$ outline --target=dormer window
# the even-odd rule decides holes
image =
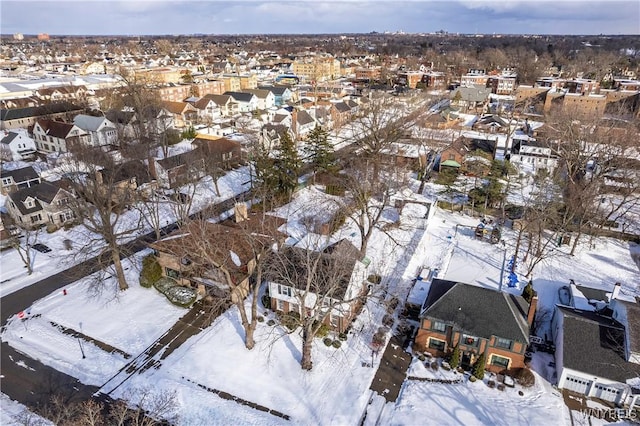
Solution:
[[[34,199],[29,197],[30,198],[25,199],[24,204],[26,208],[31,208],[35,207],[35,204]]]

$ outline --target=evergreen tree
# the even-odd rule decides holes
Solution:
[[[459,344],[457,344],[454,348],[452,352],[449,364],[453,369],[457,368],[460,362],[460,351]]]
[[[524,288],[521,295],[530,304],[533,297],[536,293],[533,287],[532,280],[530,280]]]
[[[325,171],[330,171],[334,169],[335,163],[334,149],[332,144],[328,141],[328,132],[318,125],[308,134],[306,144],[304,148],[304,152],[314,172]]]
[[[475,363],[474,365],[472,374],[478,379],[482,380],[484,377],[485,369],[486,357],[484,353],[482,353],[478,358]]]
[[[284,133],[281,140],[278,155],[273,164],[278,182],[278,186],[279,192],[290,194],[297,186],[298,177],[300,166],[300,162],[296,145],[288,133]]]

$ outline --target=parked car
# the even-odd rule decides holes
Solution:
[[[47,253],[52,251],[49,247],[45,245],[40,243],[35,243],[37,244],[32,245],[32,248],[38,251],[43,253]]]

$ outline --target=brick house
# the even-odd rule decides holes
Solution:
[[[303,263],[309,259],[309,253],[306,249],[295,247],[284,247],[278,256],[284,256],[293,278],[284,283],[278,278],[279,274],[268,268],[265,278],[268,283],[272,311],[286,313],[295,312],[300,313],[303,305],[306,310],[311,310],[321,307],[330,311],[326,316],[324,322],[333,330],[339,332],[345,332],[360,311],[363,301],[362,296],[367,295],[366,274],[368,266],[354,245],[347,240],[340,240],[322,251],[312,253],[311,258],[321,258],[318,264],[320,271],[316,271],[310,291],[306,291],[305,287],[307,280],[308,266]],[[322,302],[317,301],[319,296],[324,296]],[[333,277],[329,279],[322,280],[326,277]]]
[[[521,368],[525,366],[524,355],[529,342],[529,329],[534,317],[537,301],[535,297],[530,305],[521,297],[486,288],[439,279],[433,279],[420,313],[420,326],[414,344],[414,350],[428,352],[437,357],[443,357],[451,353],[455,346],[459,346],[461,367],[470,368],[483,352],[486,358],[486,370],[498,373],[504,369]]]
[[[192,145],[197,149],[202,151],[207,162],[221,165],[223,168],[228,169],[237,165],[243,160],[242,155],[242,145],[236,141],[221,137],[198,134],[196,138],[192,141]]]

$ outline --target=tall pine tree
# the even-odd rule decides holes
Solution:
[[[327,131],[316,124],[316,127],[308,134],[306,144],[304,148],[304,153],[314,172],[315,173],[325,171],[329,172],[334,170],[336,165],[335,163],[334,146],[329,142]]]
[[[288,133],[284,133],[281,139],[277,157],[274,162],[274,171],[278,181],[279,192],[287,194],[291,194],[297,186],[300,168],[300,162],[295,141],[290,136]]]

